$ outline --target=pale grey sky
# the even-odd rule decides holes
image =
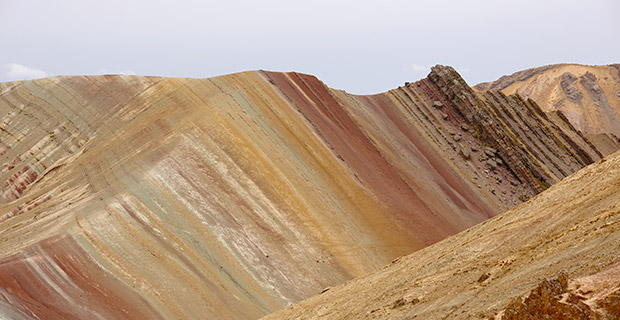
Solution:
[[[418,1],[392,0],[358,1],[318,0],[307,1],[277,0],[198,1],[182,0],[169,1],[147,0],[0,0],[0,82],[53,75],[113,73],[186,77],[208,77],[247,70],[298,71],[315,75],[331,87],[355,93],[377,93],[425,77],[431,65],[439,63],[454,66],[471,85],[530,67],[563,62],[598,64],[620,63],[620,0],[524,0],[514,1],[482,0],[462,1],[452,0]]]

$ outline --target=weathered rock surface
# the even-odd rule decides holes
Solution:
[[[265,319],[378,319],[522,319],[617,319],[620,314],[618,294],[620,287],[620,245],[620,196],[620,153],[615,153],[606,160],[602,160],[575,173],[527,202],[496,217],[438,243],[399,259],[372,274],[332,288],[322,295],[313,297],[270,315]]]
[[[506,309],[499,312],[496,318],[509,320],[514,319],[582,319],[586,320],[603,319],[620,319],[620,263],[592,275],[576,279],[570,279],[565,272],[561,272],[556,279],[545,279],[524,298],[515,298]]]
[[[620,97],[616,94],[620,89],[620,65],[616,64],[605,66],[591,66],[571,64],[558,64],[524,70],[508,76],[504,76],[496,81],[477,85],[473,87],[480,91],[493,90],[499,90],[508,95],[517,93],[526,99],[531,98],[537,102],[546,113],[557,110],[563,112],[573,126],[584,133],[597,134],[613,134],[620,137]]]
[[[603,154],[569,124],[563,122],[561,127],[552,122],[533,100],[523,100],[519,95],[507,96],[498,91],[490,90],[479,94],[474,93],[452,67],[434,66],[426,81],[432,83],[454,107],[455,113],[454,117],[468,124],[475,130],[474,135],[492,149],[486,148],[486,158],[492,158],[496,152],[507,166],[507,170],[521,182],[527,186],[530,192],[537,193],[582,167],[601,158]]]
[[[561,79],[560,86],[562,90],[568,99],[575,101],[579,101],[583,99],[583,93],[573,86],[577,79],[574,75],[569,72],[563,74]]]
[[[551,125],[533,102],[495,92],[477,95],[452,68],[437,66],[428,78],[379,95],[359,96],[330,89],[314,77],[298,73],[248,72],[207,79],[187,79],[129,76],[60,77],[0,84],[0,270],[0,314],[55,319],[103,317],[121,318],[255,318],[372,271],[399,256],[418,250],[478,223],[530,197],[584,165],[600,158],[600,152],[576,131]],[[493,147],[496,168],[491,172],[477,156],[464,159],[460,150],[482,150]],[[459,134],[458,142],[449,133]],[[119,308],[105,309],[111,303]]]

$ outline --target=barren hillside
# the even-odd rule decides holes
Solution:
[[[474,225],[524,201],[591,162],[600,160],[602,153],[566,122],[555,125],[534,102],[492,91],[477,95],[451,67],[436,66],[427,78],[379,95],[357,96],[328,88],[315,77],[303,74],[254,71],[206,79],[188,79],[130,76],[70,76],[0,84],[0,314],[17,318],[73,319],[95,318],[257,318],[356,277],[366,275],[399,256],[418,250]]]

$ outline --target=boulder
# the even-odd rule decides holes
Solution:
[[[470,159],[471,155],[471,153],[470,149],[465,147],[466,148],[462,148],[459,150],[459,154],[466,160]]]

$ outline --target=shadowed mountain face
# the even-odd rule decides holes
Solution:
[[[480,222],[532,196],[585,165],[601,159],[601,152],[566,122],[553,122],[533,102],[495,92],[476,94],[451,67],[436,66],[428,78],[379,95],[357,96],[330,89],[312,76],[294,73],[249,72],[206,79],[181,79],[129,76],[58,77],[0,84],[0,183],[0,314],[18,318],[75,319],[94,318],[256,318],[320,292],[324,288],[371,272],[395,258],[425,247]]]
[[[604,66],[590,66],[571,64],[558,64],[524,70],[508,76],[504,76],[493,82],[479,84],[474,87],[480,90],[500,90],[507,95],[517,93],[526,98],[531,98],[537,102],[545,112],[561,110],[575,128],[589,134],[613,134],[620,137],[620,64]],[[597,139],[605,139],[601,137]]]
[[[270,315],[266,319],[410,319],[414,318],[427,319],[617,319],[620,314],[620,210],[620,153],[615,153],[607,161],[602,160],[574,174],[523,204],[496,217],[438,243],[399,259],[371,275],[354,280]]]

